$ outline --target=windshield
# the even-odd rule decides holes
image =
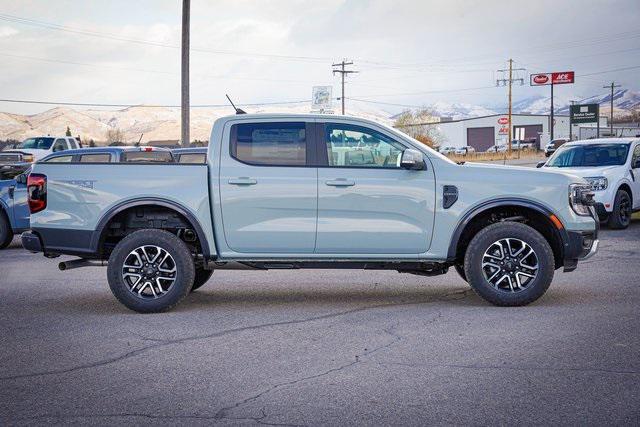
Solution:
[[[626,161],[629,148],[629,144],[591,144],[585,145],[564,146],[558,150],[554,156],[547,162],[546,166],[553,167],[582,167],[605,166],[623,165]]]
[[[54,138],[50,137],[41,137],[37,138],[28,138],[16,147],[19,149],[39,149],[46,150],[50,149],[53,143]]]

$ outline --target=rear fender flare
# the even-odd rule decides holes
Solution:
[[[163,207],[173,210],[183,216],[192,224],[202,248],[203,255],[206,259],[210,258],[210,251],[207,237],[196,217],[188,210],[179,204],[165,199],[155,198],[139,198],[137,199],[129,200],[120,203],[112,207],[106,212],[103,215],[99,221],[95,232],[92,237],[91,248],[94,253],[99,253],[100,249],[99,246],[101,242],[103,234],[108,223],[119,213],[132,207],[149,205]]]

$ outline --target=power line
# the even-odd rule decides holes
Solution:
[[[69,106],[107,107],[138,107],[161,108],[180,108],[182,105],[168,104],[139,104],[97,103],[89,103],[65,101],[51,101],[33,100],[11,99],[0,99],[0,102],[12,103],[35,104]],[[256,103],[239,103],[236,105],[249,107],[254,106],[283,105],[292,104],[311,103],[310,99],[305,100],[283,101]],[[210,108],[227,107],[230,105],[226,103],[224,104],[199,104],[189,106],[192,108]]]
[[[82,29],[75,28],[42,21],[5,14],[0,14],[0,20],[31,26],[35,26],[52,30],[117,41],[175,49],[180,49],[180,45],[175,45],[151,40],[123,37],[115,34],[105,33]],[[228,55],[257,57],[265,59],[275,59],[297,61],[323,62],[331,59],[327,57],[319,57],[288,55],[272,54],[268,54],[256,52],[240,52],[228,50],[202,48],[192,47],[190,51],[209,53]]]

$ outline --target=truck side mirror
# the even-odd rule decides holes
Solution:
[[[425,169],[425,164],[424,159],[422,153],[416,150],[412,149],[406,149],[401,156],[400,167],[404,169],[413,170],[421,170]]]
[[[544,166],[546,162],[547,161],[541,161],[536,164],[536,168],[540,168]]]
[[[26,173],[22,173],[22,174],[16,176],[15,179],[17,183],[26,185],[27,183],[27,175]]]

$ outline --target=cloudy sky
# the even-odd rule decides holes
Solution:
[[[395,111],[403,106],[424,105],[439,101],[472,103],[493,107],[505,105],[506,88],[495,88],[496,70],[507,67],[507,59],[512,57],[527,85],[515,87],[515,100],[534,95],[547,95],[548,89],[528,87],[529,72],[576,70],[576,84],[556,89],[559,97],[574,99],[604,92],[603,85],[613,80],[634,91],[640,88],[640,4],[638,0],[513,1],[335,0],[192,0],[191,104],[222,104],[227,92],[239,103],[294,101],[310,99],[312,85],[334,85],[334,96],[339,92],[338,77],[331,74],[331,64],[346,58],[352,60],[359,73],[348,78],[347,93],[348,103]],[[180,0],[20,0],[0,0],[0,93],[2,99],[33,100],[118,104],[179,104]],[[0,111],[35,114],[52,106],[0,102]]]

